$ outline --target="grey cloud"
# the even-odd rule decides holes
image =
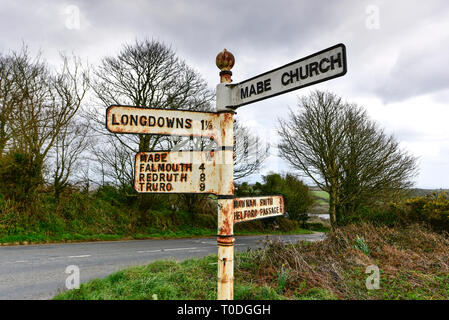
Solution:
[[[195,68],[199,70],[213,87],[218,80],[218,74],[214,62],[216,54],[225,47],[236,55],[236,64],[233,70],[236,82],[341,42],[347,46],[348,60],[348,73],[343,77],[313,87],[313,89],[329,89],[351,101],[356,97],[380,98],[383,102],[400,101],[419,95],[432,94],[439,103],[446,103],[449,96],[449,74],[447,66],[448,39],[440,29],[425,35],[418,32],[423,25],[442,25],[449,20],[449,5],[446,0],[338,0],[303,1],[291,0],[250,0],[244,1],[182,0],[112,0],[108,1],[74,0],[59,2],[47,0],[0,0],[0,28],[1,32],[0,53],[19,48],[23,39],[35,51],[42,49],[44,57],[57,57],[58,51],[74,52],[92,62],[106,55],[114,55],[123,43],[147,37],[160,40],[170,45]],[[295,94],[291,93],[281,98],[267,100],[249,108],[255,108],[254,118],[268,128],[276,128],[275,118],[296,104]],[[80,8],[81,30],[69,30],[65,25],[64,7],[71,4]],[[366,27],[367,5],[378,5],[380,16],[380,30],[370,30]],[[412,141],[427,139],[420,132],[397,127],[395,132],[401,141]],[[302,95],[308,93],[306,88],[296,93]],[[420,43],[429,43],[424,47],[420,47]],[[391,61],[397,54],[397,61]]]
[[[449,52],[449,42],[442,42],[433,47],[419,47],[402,51],[384,83],[379,87],[377,91],[383,98],[385,103],[398,101],[424,94],[430,94],[441,90],[445,90],[449,89],[449,78],[448,59],[447,52]]]

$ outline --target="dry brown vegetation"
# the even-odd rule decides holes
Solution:
[[[371,299],[447,299],[449,295],[449,237],[445,234],[438,234],[418,225],[399,228],[391,228],[364,223],[345,226],[331,232],[323,242],[315,243],[307,243],[303,242],[292,245],[275,242],[268,243],[266,250],[252,251],[237,260],[237,275],[244,280],[257,277],[258,283],[277,287],[279,293],[292,299],[303,298]],[[364,284],[369,274],[365,274],[366,266],[375,265],[380,268],[380,288],[376,290],[368,290]]]

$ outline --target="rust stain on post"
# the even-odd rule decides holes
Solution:
[[[217,55],[216,59],[216,63],[217,67],[221,70],[220,73],[220,82],[223,83],[229,83],[232,81],[231,76],[232,76],[232,72],[230,71],[234,65],[235,61],[233,54],[225,49]]]
[[[218,139],[220,145],[221,163],[217,167],[219,172],[217,174],[219,178],[218,181],[220,191],[218,201],[218,235],[217,239],[218,251],[217,292],[217,299],[222,300],[233,300],[234,265],[233,261],[234,255],[233,218],[233,201],[232,197],[234,192],[233,171],[233,147],[234,143],[233,136],[233,110],[219,113],[220,132],[221,136]],[[234,55],[225,49],[216,56],[216,64],[220,71],[220,83],[230,83],[232,74],[231,69],[235,62]],[[220,94],[217,91],[217,103],[222,102]]]

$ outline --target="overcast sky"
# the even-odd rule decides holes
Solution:
[[[403,147],[419,158],[420,175],[416,178],[416,186],[426,188],[449,188],[449,4],[446,0],[424,1],[399,0],[377,1],[344,0],[334,1],[317,0],[275,1],[194,0],[184,1],[132,1],[50,1],[0,0],[0,53],[19,49],[24,41],[34,53],[41,50],[44,57],[52,63],[56,62],[60,51],[73,52],[95,65],[103,56],[115,54],[124,43],[146,38],[161,40],[176,50],[177,54],[202,74],[213,89],[219,79],[214,57],[225,48],[234,54],[236,61],[233,71],[233,82],[238,82],[339,43],[345,43],[347,50],[348,71],[345,76],[239,108],[236,116],[266,140],[276,144],[277,119],[286,117],[290,108],[295,107],[298,97],[316,89],[332,91],[348,101],[364,106],[372,117],[389,133],[393,134]],[[263,171],[288,171],[287,165],[277,157],[277,150],[272,148],[270,158]]]

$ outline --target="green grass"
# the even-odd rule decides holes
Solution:
[[[294,244],[272,243],[264,249],[254,250],[235,254],[234,267],[234,298],[238,300],[264,300],[293,299],[302,300],[375,299],[394,300],[401,299],[420,300],[449,299],[449,270],[446,263],[449,256],[449,239],[443,235],[439,235],[418,227],[396,228],[377,227],[372,225],[363,224],[346,226],[331,234],[322,242],[317,243],[301,242]],[[103,279],[96,279],[81,285],[80,289],[72,290],[60,293],[54,299],[164,299],[211,300],[216,298],[217,255],[177,262],[172,260],[157,261],[146,266],[129,268],[113,274]],[[375,264],[380,267],[380,289],[368,290],[365,284],[368,276],[365,272],[367,266]]]
[[[183,262],[179,262],[172,260],[162,260],[154,262],[148,265],[124,269],[103,279],[96,279],[81,285],[79,289],[62,292],[55,297],[56,300],[201,300],[216,300],[217,255],[210,255],[202,258],[190,259]],[[246,272],[258,267],[247,260],[252,257],[247,253],[236,253],[237,271],[234,286],[234,300],[335,300],[340,298],[327,288],[312,287],[301,281],[293,291],[290,283],[288,295],[285,288],[289,281],[286,270],[278,269],[277,278],[270,283],[259,283],[257,275],[250,276],[239,276],[238,272]],[[409,280],[411,273],[418,273],[413,271],[399,273],[394,278],[381,280],[380,290],[367,290],[364,286],[366,276],[361,269],[355,267],[351,270],[346,270],[346,285],[358,299],[376,299],[389,300],[406,299],[411,300],[434,299],[441,299],[441,293],[449,299],[449,275],[428,275],[426,286],[418,286]]]
[[[323,191],[311,191],[311,192],[315,199],[315,203],[319,205],[328,205],[329,201],[329,195],[327,192]]]
[[[190,259],[180,263],[173,260],[167,260],[157,261],[146,266],[124,269],[103,279],[96,279],[81,285],[80,289],[64,292],[55,297],[55,299],[98,300],[140,300],[144,299],[177,300],[183,299],[194,300],[216,300],[217,255],[210,255],[199,259]],[[273,288],[248,282],[240,282],[236,281],[234,291],[234,299],[241,300],[255,299],[268,300],[285,299],[285,297],[278,293]]]
[[[95,241],[109,241],[120,240],[143,239],[168,239],[179,238],[202,237],[211,237],[216,236],[217,232],[215,229],[198,228],[192,227],[185,228],[172,231],[168,230],[158,230],[156,229],[150,230],[150,233],[137,233],[132,235],[120,234],[89,234],[67,233],[52,235],[37,233],[29,233],[14,235],[4,235],[0,236],[0,244],[13,244],[36,243],[59,242]],[[279,235],[302,234],[308,234],[313,233],[312,231],[299,228],[294,230],[288,231],[260,230],[240,230],[235,232],[235,235],[259,235],[272,234]]]

